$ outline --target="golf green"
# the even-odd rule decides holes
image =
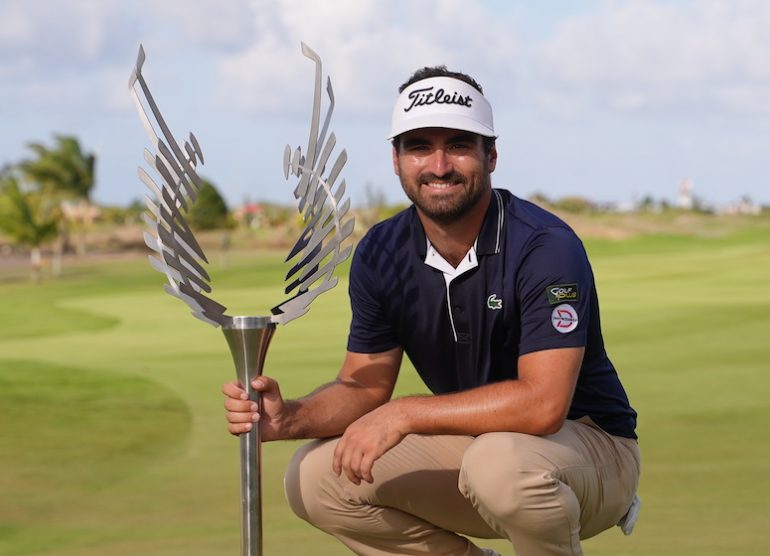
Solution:
[[[219,386],[235,376],[222,333],[190,317],[185,306],[161,291],[162,278],[139,259],[66,268],[62,278],[37,285],[10,281],[1,283],[2,315],[0,322],[0,554],[75,556],[201,556],[239,553],[239,442],[226,433]],[[713,237],[651,235],[616,241],[587,241],[599,291],[607,348],[639,414],[639,433],[643,457],[642,514],[637,529],[628,539],[616,529],[585,542],[585,553],[598,556],[767,555],[769,532],[770,388],[770,237],[766,227],[748,228]],[[279,380],[286,397],[299,396],[334,376],[344,354],[349,310],[344,276],[337,288],[317,300],[308,315],[277,331],[264,370]],[[263,450],[265,554],[343,554],[342,546],[293,516],[282,495],[282,470],[298,442],[267,443]],[[253,256],[234,253],[227,269],[213,264],[215,296],[235,314],[264,314],[281,299],[281,259],[276,255]],[[397,395],[425,391],[412,368],[406,365],[400,376]],[[510,555],[512,551],[502,540],[482,543]]]

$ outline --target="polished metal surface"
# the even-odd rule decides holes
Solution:
[[[355,220],[349,215],[350,199],[344,199],[346,187],[344,178],[334,189],[336,182],[347,160],[347,152],[342,150],[328,169],[330,159],[336,144],[336,138],[333,132],[326,138],[334,106],[334,97],[331,82],[328,78],[326,88],[329,104],[324,117],[323,126],[319,131],[322,97],[322,63],[320,57],[310,48],[302,42],[302,53],[315,63],[315,83],[310,132],[308,140],[307,152],[304,156],[299,146],[293,152],[288,144],[284,149],[284,174],[288,180],[290,175],[299,178],[293,194],[299,201],[298,207],[305,223],[305,228],[287,257],[287,261],[297,259],[286,275],[286,294],[294,292],[294,296],[273,308],[273,320],[277,323],[284,324],[306,313],[311,302],[319,295],[337,285],[337,279],[333,274],[336,266],[348,258],[352,250],[351,244],[341,249],[342,242],[352,234]]]
[[[140,46],[136,64],[129,80],[129,89],[155,152],[145,149],[144,156],[146,163],[155,171],[160,179],[161,187],[142,167],[138,170],[140,179],[154,195],[145,199],[148,210],[142,215],[148,229],[144,234],[145,244],[159,256],[149,256],[151,266],[166,275],[169,283],[163,286],[167,292],[185,302],[191,309],[194,316],[214,326],[222,326],[230,320],[224,313],[226,309],[203,293],[211,293],[210,278],[203,265],[209,262],[184,217],[203,184],[195,169],[199,161],[203,164],[203,156],[199,145],[192,132],[181,148],[168,127],[152,95],[142,74],[145,57],[144,48]],[[150,111],[152,120],[145,109],[145,102]],[[159,137],[153,122],[161,130]]]
[[[262,401],[260,393],[253,390],[251,386],[252,380],[261,375],[268,347],[276,326],[268,317],[233,317],[231,323],[221,327],[229,346],[236,369],[236,375],[248,394],[249,399],[257,404],[261,415],[262,409]],[[246,556],[258,556],[262,554],[263,534],[261,508],[261,440],[259,426],[254,426],[251,431],[240,435],[241,487],[241,555]]]
[[[298,146],[293,152],[287,144],[283,162],[285,178],[297,178],[294,194],[305,227],[285,260],[292,264],[285,278],[285,293],[292,296],[271,310],[272,316],[227,316],[225,307],[211,298],[211,279],[205,268],[209,261],[185,219],[203,184],[196,167],[203,162],[203,154],[193,133],[181,147],[170,131],[150,91],[142,72],[145,60],[144,49],[140,46],[136,63],[129,80],[129,88],[153,149],[144,149],[144,159],[156,177],[139,167],[139,178],[153,194],[145,198],[148,211],[143,216],[146,223],[145,243],[155,253],[149,257],[152,267],[166,276],[165,290],[187,304],[196,318],[222,329],[231,351],[238,379],[261,410],[261,396],[250,387],[252,379],[261,375],[267,350],[277,324],[285,324],[307,312],[315,297],[337,285],[334,268],[350,256],[353,246],[341,244],[353,233],[354,221],[349,214],[350,202],[345,196],[345,180],[337,182],[348,156],[343,149],[330,164],[336,143],[334,132],[327,136],[334,105],[331,82],[327,80],[328,105],[321,125],[322,85],[322,66],[319,56],[303,43],[301,52],[315,63],[315,81],[310,130],[306,155]],[[241,435],[242,556],[260,556],[262,551],[260,428],[255,426],[250,433]]]

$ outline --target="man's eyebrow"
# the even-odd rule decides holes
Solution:
[[[472,143],[476,142],[477,135],[473,133],[469,132],[462,132],[457,134],[450,137],[447,141],[449,143],[463,142]]]
[[[444,141],[448,144],[457,143],[476,143],[478,135],[471,132],[461,131],[449,137]],[[427,138],[418,135],[418,136],[407,138],[403,138],[401,141],[401,147],[408,148],[430,144],[431,141]]]
[[[417,136],[418,137],[406,138],[401,139],[401,146],[404,148],[408,148],[416,146],[424,145],[430,142],[425,138]]]

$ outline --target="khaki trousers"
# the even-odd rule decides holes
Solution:
[[[462,535],[484,538],[509,538],[517,556],[582,556],[580,541],[615,525],[627,513],[638,484],[640,461],[638,446],[634,440],[609,435],[587,420],[567,421],[559,433],[542,437],[518,433],[489,433],[478,436],[410,435],[376,462],[373,468],[374,484],[355,485],[344,476],[338,477],[330,470],[337,439],[314,441],[299,449],[288,466],[285,481],[287,499],[296,515],[335,537],[358,555],[481,555],[483,551]]]

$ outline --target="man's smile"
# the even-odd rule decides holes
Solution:
[[[429,182],[421,184],[428,187],[432,189],[443,190],[451,188],[459,185],[460,187],[461,183],[439,182]]]

